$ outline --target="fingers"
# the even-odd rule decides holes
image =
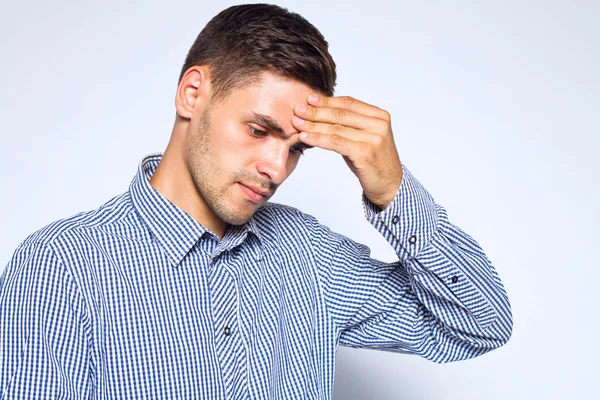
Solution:
[[[367,136],[361,131],[342,124],[333,124],[320,122],[316,122],[302,119],[294,115],[292,122],[295,128],[302,132],[308,132],[320,134],[335,135],[344,137],[347,139],[357,141],[364,141]]]
[[[361,131],[338,124],[319,123],[303,120],[295,116],[292,121],[294,126],[301,132],[299,139],[307,145],[337,152],[343,156],[350,157],[358,151],[365,140],[369,139],[368,135]]]
[[[357,160],[369,153],[368,149],[378,149],[388,141],[391,136],[391,124],[389,114],[384,110],[350,97],[333,97],[310,95],[306,104],[297,104],[294,108],[295,115],[292,120],[293,126],[301,132],[300,139],[308,145],[334,151],[346,157]]]
[[[383,209],[393,200],[402,180],[402,168],[394,141],[389,112],[350,97],[331,97],[310,95],[306,104],[298,104],[294,108],[293,126],[300,131],[299,138],[306,145],[333,151],[343,156],[351,171],[357,176],[367,198]]]
[[[294,110],[297,116],[307,121],[314,121],[342,125],[358,129],[368,129],[373,123],[374,118],[362,115],[348,109],[323,107],[315,107],[303,104],[298,104]]]
[[[333,151],[343,156],[351,158],[361,151],[365,143],[358,142],[339,135],[326,134],[311,132],[302,132],[299,137],[301,141],[307,145]]]
[[[336,133],[335,129],[339,129],[338,125],[378,134],[384,134],[389,131],[390,125],[390,121],[389,112],[350,97],[327,97],[317,96],[315,101],[314,94],[308,97],[308,104],[297,104],[294,108],[294,112],[298,117],[307,122],[309,129],[313,126],[310,122],[332,124],[334,131],[328,133]],[[295,118],[294,125],[298,125],[301,121]]]
[[[349,111],[355,114],[381,119],[389,122],[391,118],[388,112],[375,106],[356,99],[352,97],[348,96],[331,97],[315,95],[308,96],[308,103],[316,108],[340,109]]]

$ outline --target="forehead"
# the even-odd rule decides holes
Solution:
[[[264,115],[269,117],[282,127],[285,132],[289,134],[298,132],[292,125],[291,121],[294,114],[293,107],[299,103],[305,103],[308,95],[315,92],[307,85],[299,81],[267,72],[262,74],[259,81],[239,89],[234,89],[230,95],[226,98],[223,106],[229,111],[239,113],[240,116],[247,115],[252,113]]]

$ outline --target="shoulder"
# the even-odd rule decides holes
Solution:
[[[95,209],[78,213],[74,215],[54,221],[31,234],[22,241],[14,251],[0,278],[0,297],[17,282],[44,282],[43,287],[49,282],[67,282],[71,284],[79,263],[73,262],[76,253],[83,259],[89,255],[89,251],[79,251],[82,249],[103,246],[107,243],[106,235],[112,235],[118,225],[131,226],[130,216],[132,208],[129,193],[125,192],[111,199]]]
[[[125,192],[111,199],[95,209],[81,212],[52,222],[36,231],[23,240],[19,247],[30,246],[54,247],[57,243],[66,238],[81,237],[91,230],[97,230],[102,229],[118,222],[128,215],[132,209],[129,193]]]
[[[330,230],[330,228],[320,223],[317,218],[294,207],[289,206],[276,203],[265,203],[256,213],[253,217],[259,230],[263,236],[272,235],[276,236],[280,241],[283,238],[293,238],[315,244],[326,242],[330,243],[335,242],[339,242],[346,239],[344,236]]]
[[[299,228],[308,227],[315,224],[319,224],[316,218],[294,207],[277,203],[270,202],[261,206],[257,211],[253,217],[261,230],[266,229],[271,229],[283,226]]]

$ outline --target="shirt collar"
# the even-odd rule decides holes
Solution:
[[[201,238],[204,234],[215,235],[210,231],[170,201],[150,185],[150,180],[162,158],[162,153],[153,153],[144,157],[139,164],[138,171],[131,184],[129,191],[133,206],[169,259],[174,266],[178,266],[191,249]],[[245,225],[228,227],[224,240],[217,247],[217,251],[229,250],[243,242],[251,231],[261,242],[257,224],[253,217]]]

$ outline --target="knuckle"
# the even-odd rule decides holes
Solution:
[[[378,135],[373,135],[371,140],[374,145],[374,146],[378,148],[382,146],[384,142],[384,138],[382,136]]]
[[[381,120],[381,119],[374,122],[375,129],[377,129],[377,131],[382,133],[386,133],[389,129],[390,124],[384,120]]]
[[[312,118],[317,119],[319,117],[320,113],[319,109],[316,107],[309,107],[310,112],[309,114]]]
[[[367,153],[369,160],[374,161],[376,160],[376,156],[377,154],[374,147],[372,146],[367,146]]]
[[[347,141],[344,137],[337,135],[332,135],[331,138],[331,142],[336,146],[343,146],[345,145]]]
[[[363,144],[361,147],[361,153],[365,159],[369,164],[373,163],[376,156],[373,146],[372,146],[368,144]]]
[[[345,109],[337,108],[333,110],[332,115],[333,113],[334,120],[339,121],[343,119],[347,114],[348,113],[344,110]]]
[[[381,110],[381,119],[382,119],[387,122],[391,122],[391,114],[389,112],[385,110]]]
[[[333,124],[331,125],[330,126],[330,132],[333,134],[338,134],[344,131],[344,126],[340,124]]]
[[[343,96],[342,99],[343,104],[345,107],[349,107],[353,105],[355,103],[355,99],[353,97],[349,96]]]

